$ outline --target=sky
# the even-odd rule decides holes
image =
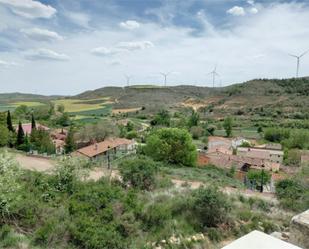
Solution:
[[[125,86],[129,77],[129,84],[164,84],[164,78],[161,73],[168,73],[166,85],[192,84],[202,86],[212,86],[212,79],[210,73],[216,67],[217,73],[216,86],[224,86],[257,78],[283,78],[296,77],[296,59],[288,54],[300,55],[309,49],[309,0],[282,1],[272,0],[90,0],[0,0],[0,92],[23,92],[52,95],[52,94],[73,95],[81,92],[106,86]],[[300,76],[309,76],[309,53],[301,58]]]

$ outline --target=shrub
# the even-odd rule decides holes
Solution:
[[[216,242],[218,242],[222,240],[223,236],[222,237],[222,232],[217,230],[216,228],[211,228],[207,229],[207,234],[210,240]]]
[[[193,139],[198,139],[202,136],[204,132],[203,128],[202,128],[198,126],[194,126],[192,127],[191,127],[190,131],[192,135]]]
[[[140,156],[141,157],[126,160],[120,163],[119,167],[121,176],[122,176],[123,182],[132,186],[139,189],[146,190],[150,190],[154,187],[156,180],[157,163],[156,163],[151,159],[146,157]]]
[[[281,205],[285,208],[290,209],[296,211],[302,211],[309,207],[309,192],[308,183],[304,182],[303,182],[299,179],[285,179],[276,183],[276,193],[278,197],[280,200]]]
[[[212,188],[201,188],[193,192],[192,210],[198,221],[201,227],[215,227],[222,223],[227,222],[228,213],[230,210],[230,204],[227,197],[221,192],[218,189],[210,187]]]

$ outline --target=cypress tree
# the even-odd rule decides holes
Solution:
[[[14,129],[12,123],[10,111],[8,109],[7,116],[7,129],[12,132],[14,132]]]
[[[75,145],[74,136],[74,132],[72,128],[72,126],[69,130],[68,134],[65,140],[65,144],[64,149],[65,149],[65,153],[69,153],[74,151],[76,146]]]
[[[31,129],[34,130],[36,129],[36,124],[33,113],[32,115],[31,124]]]
[[[19,146],[23,144],[24,142],[25,135],[23,130],[21,122],[19,120],[19,123],[17,135],[16,145]]]

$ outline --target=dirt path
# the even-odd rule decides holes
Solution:
[[[268,201],[277,202],[277,200],[275,194],[271,193],[262,193],[246,189],[243,190],[230,187],[224,187],[220,189],[228,195],[236,194],[240,194],[246,197],[254,197],[264,199],[262,200]],[[186,187],[187,186],[191,188],[189,189],[197,189],[200,187],[206,186],[207,185],[202,182],[198,181],[187,181],[176,179],[172,179],[173,184],[178,188]]]
[[[55,166],[54,162],[52,160],[43,158],[37,157],[28,156],[20,154],[16,154],[16,159],[22,168],[31,170],[35,170],[41,172],[48,171],[52,170]]]

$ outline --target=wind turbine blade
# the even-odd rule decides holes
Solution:
[[[300,57],[292,54],[287,54],[292,57],[298,58]]]
[[[309,50],[307,50],[307,51],[300,55],[299,57],[303,57],[305,55],[309,52]]]

